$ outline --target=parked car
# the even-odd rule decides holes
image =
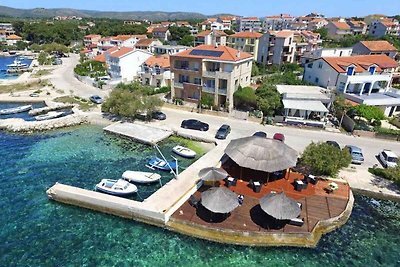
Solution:
[[[188,119],[190,120],[186,120],[182,121],[181,126],[182,128],[189,129],[204,131],[208,131],[209,127],[209,125],[208,124],[195,119]]]
[[[398,163],[399,158],[398,157],[395,153],[390,150],[387,150],[385,149],[379,153],[379,159],[384,167],[386,168],[391,167],[396,167]]]
[[[28,95],[31,97],[39,97],[39,94],[37,93],[32,93]]]
[[[356,146],[350,145],[346,145],[345,148],[346,149],[348,150],[351,156],[352,160],[351,164],[352,163],[357,164],[362,164],[364,161],[363,153],[362,152],[361,148],[360,148]]]
[[[262,137],[263,138],[267,138],[267,133],[266,133],[262,131],[257,131],[259,132],[256,132],[252,135],[255,136]]]
[[[326,141],[326,144],[330,145],[338,149],[341,149],[339,144],[335,141]]]
[[[273,137],[273,139],[278,140],[282,142],[286,141],[285,140],[285,138],[284,134],[280,133],[275,133]]]
[[[103,100],[100,96],[96,95],[91,95],[89,99],[94,103],[99,104],[103,103]]]
[[[218,130],[216,133],[215,138],[220,139],[226,139],[226,138],[230,132],[231,131],[231,127],[229,125],[225,124],[223,124]]]
[[[156,111],[152,113],[152,118],[158,120],[165,120],[166,118],[166,114],[160,111]]]

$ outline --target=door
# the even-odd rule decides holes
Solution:
[[[388,116],[391,117],[393,114],[396,108],[396,106],[392,106],[391,108]]]
[[[363,89],[363,93],[362,91],[363,94],[368,94],[371,87],[371,83],[366,83]]]

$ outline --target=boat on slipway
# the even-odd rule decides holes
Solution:
[[[122,179],[115,180],[109,179],[102,179],[95,187],[96,191],[98,191],[109,194],[117,196],[127,196],[135,193],[138,191],[137,187],[133,184],[129,183],[129,182]]]
[[[40,115],[33,117],[36,119],[34,120],[40,121],[52,119],[60,117],[64,115],[64,112],[60,112],[52,111],[45,114],[41,115]]]
[[[159,181],[161,179],[161,175],[160,174],[148,172],[132,171],[127,170],[122,174],[122,178],[126,180],[131,182],[144,183],[150,183]]]
[[[174,152],[174,153],[182,157],[187,158],[194,158],[196,156],[196,152],[188,148],[178,145],[171,150]]]
[[[25,106],[21,106],[12,108],[4,109],[0,109],[0,115],[6,115],[20,113],[28,111],[32,109],[32,105],[23,105]]]
[[[147,165],[146,166],[152,169],[157,169],[165,171],[175,171],[177,164],[175,161],[171,161],[167,162],[164,160],[157,157],[153,157],[153,158],[149,160]]]

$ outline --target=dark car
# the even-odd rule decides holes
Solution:
[[[165,120],[166,118],[166,114],[160,111],[156,111],[152,113],[152,118],[158,120]]]
[[[267,138],[267,133],[266,133],[262,131],[257,131],[259,132],[256,132],[252,135],[255,136],[265,138]]]
[[[216,133],[215,138],[220,139],[226,139],[226,138],[230,132],[231,131],[231,127],[228,125],[225,124],[221,126]]]
[[[96,95],[92,95],[89,99],[93,102],[97,104],[99,104],[103,103],[103,100],[100,96]]]
[[[339,144],[335,141],[326,141],[326,144],[330,145],[336,148],[341,149]]]
[[[285,138],[284,134],[280,133],[275,133],[273,137],[273,139],[278,140],[282,142],[286,141],[285,140]]]
[[[192,119],[188,119],[190,120],[186,120],[182,121],[181,126],[182,128],[189,129],[204,131],[208,131],[209,127],[210,126],[206,123],[202,122],[198,120]]]

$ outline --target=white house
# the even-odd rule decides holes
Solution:
[[[168,40],[171,35],[169,30],[168,27],[157,27],[159,28],[154,28],[152,32],[154,38],[156,38],[163,41],[168,41]]]
[[[352,55],[353,48],[349,47],[350,48],[319,48],[312,51],[306,52],[305,52],[301,58],[301,65],[304,65],[308,63],[318,59],[322,57],[347,57]]]
[[[398,52],[396,48],[391,44],[387,41],[383,40],[376,40],[374,41],[361,41],[354,45],[353,48],[353,54],[358,55],[368,55],[383,54],[395,59],[396,56]]]
[[[186,46],[182,46],[176,45],[177,46],[169,45],[157,45],[153,47],[153,52],[156,54],[166,54],[170,55],[178,53],[186,50],[190,48]]]
[[[195,37],[195,46],[204,44],[207,45],[221,45],[225,46],[227,41],[227,36],[228,36],[224,31],[216,30],[208,30],[198,33]]]
[[[295,35],[294,31],[285,30],[283,31],[269,31],[262,36],[259,41],[257,57],[257,62],[264,65],[272,65],[270,64],[279,65],[285,63],[293,63],[295,60],[296,44],[294,40]]]
[[[170,59],[169,55],[160,55],[156,56],[151,56],[142,64],[140,74],[141,81],[143,85],[149,85],[157,87],[170,86],[171,81]]]
[[[113,52],[106,51],[105,56],[109,74],[113,80],[119,80],[123,82],[129,82],[138,76],[138,72],[141,70],[141,66],[148,58],[152,56],[152,53],[142,50],[125,47],[116,47],[118,48],[113,48]]]
[[[359,104],[367,104],[381,107],[387,116],[395,115],[396,110],[400,110],[400,95],[395,92],[389,87],[392,81],[393,76],[392,74],[398,66],[397,62],[391,58],[385,55],[358,55],[360,56],[340,57],[325,57],[318,59],[313,62],[306,64],[303,77],[304,80],[309,82],[326,88],[333,87],[339,92],[344,94],[347,99]]]
[[[111,37],[110,42],[111,46],[121,46],[133,48],[139,40],[143,39],[147,39],[147,36],[145,35],[119,35]]]

